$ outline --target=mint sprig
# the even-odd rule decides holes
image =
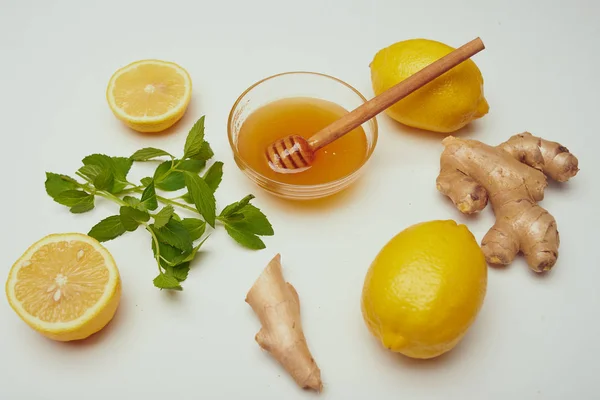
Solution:
[[[255,196],[249,195],[240,201],[229,205],[223,210],[217,219],[224,224],[227,232],[235,241],[244,246],[253,249],[262,249],[266,247],[264,243],[259,236],[270,236],[274,234],[272,226],[262,211],[249,203]]]
[[[103,243],[143,227],[151,237],[151,247],[159,272],[152,282],[158,289],[183,290],[181,283],[187,279],[190,267],[201,247],[210,235],[209,229],[216,229],[216,225],[222,225],[233,240],[242,246],[251,249],[262,249],[266,247],[260,236],[270,236],[274,234],[272,226],[262,211],[250,203],[255,197],[250,195],[223,208],[218,215],[215,194],[223,178],[223,162],[217,161],[206,167],[214,154],[205,137],[204,115],[193,126],[188,133],[183,150],[183,156],[178,157],[167,151],[151,147],[142,148],[128,157],[115,157],[102,154],[92,154],[82,160],[83,164],[75,173],[79,180],[67,175],[46,172],[45,187],[47,194],[56,202],[69,208],[70,212],[77,214],[90,211],[95,208],[96,197],[101,197],[116,203],[119,207],[116,214],[103,219],[89,230],[88,235]],[[158,163],[152,176],[143,178],[140,185],[130,182],[127,177],[133,165],[140,163]],[[160,195],[161,191],[174,192],[180,190],[185,190],[181,196],[167,197]],[[181,218],[176,209],[193,214],[193,216]]]

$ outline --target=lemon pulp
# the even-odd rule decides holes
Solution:
[[[112,318],[119,304],[121,288],[120,277],[112,256],[94,239],[82,234],[56,234],[47,236],[31,246],[12,267],[6,285],[6,292],[10,305],[23,321],[40,333],[53,339],[65,341],[85,338],[103,328]]]

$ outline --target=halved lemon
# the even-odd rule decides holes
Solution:
[[[121,279],[113,258],[107,250],[94,238],[79,233],[50,234],[35,243],[19,258],[11,268],[5,289],[10,305],[23,321],[39,333],[54,340],[65,341],[84,339],[104,328],[112,319],[119,305],[121,294]]]
[[[157,132],[162,131],[172,126],[183,117],[191,100],[192,86],[191,78],[187,71],[176,63],[159,60],[148,59],[134,62],[117,70],[110,79],[107,89],[107,100],[114,115],[134,130],[142,132]]]

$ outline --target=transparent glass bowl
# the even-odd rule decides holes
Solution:
[[[310,200],[329,196],[339,192],[351,185],[362,173],[376,146],[378,135],[378,125],[375,117],[362,125],[367,141],[367,150],[362,164],[353,172],[337,180],[315,185],[298,185],[280,182],[264,176],[251,168],[240,156],[237,145],[239,132],[246,118],[257,109],[267,104],[280,99],[294,97],[311,97],[326,100],[337,104],[350,111],[367,101],[365,97],[357,90],[348,84],[334,77],[319,73],[298,71],[282,73],[264,79],[254,84],[244,91],[236,101],[230,112],[228,122],[228,136],[236,164],[254,183],[274,195],[284,198],[296,200]]]

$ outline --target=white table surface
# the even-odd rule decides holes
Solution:
[[[95,152],[127,156],[140,147],[155,146],[179,152],[188,129],[199,116],[206,115],[207,137],[219,159],[225,162],[225,176],[217,195],[220,206],[252,192],[274,225],[276,236],[266,239],[267,249],[256,253],[239,248],[220,228],[207,242],[205,256],[192,270],[183,292],[173,296],[153,288],[152,279],[156,271],[146,232],[140,230],[106,244],[118,262],[125,290],[115,319],[103,332],[80,344],[62,344],[46,340],[21,322],[5,300],[0,301],[0,398],[4,400],[145,399],[482,399],[597,399],[600,323],[598,319],[600,271],[598,252],[600,139],[597,124],[600,87],[597,75],[600,3],[593,1],[406,1],[306,0],[290,3],[275,0],[231,1],[0,1],[0,105],[2,138],[2,245],[0,269],[2,276],[29,245],[48,233],[86,230],[114,211],[114,205],[101,202],[93,212],[75,216],[44,194],[44,171],[74,173],[85,155]],[[483,72],[490,113],[462,134],[494,145],[523,130],[563,143],[579,158],[581,171],[569,184],[549,186],[543,204],[556,218],[561,236],[560,258],[553,271],[542,278],[530,272],[521,257],[506,269],[490,269],[488,291],[482,311],[463,342],[446,356],[423,363],[388,353],[368,333],[361,316],[359,303],[364,275],[377,252],[394,234],[419,221],[451,218],[467,224],[479,241],[495,220],[489,207],[478,218],[464,219],[435,188],[441,144],[439,136],[417,133],[380,116],[380,141],[364,178],[341,196],[314,209],[279,201],[258,189],[235,167],[226,136],[226,121],[232,103],[245,88],[261,78],[284,71],[311,70],[335,75],[372,97],[368,64],[379,49],[401,40],[424,36],[458,46],[479,35],[488,48],[474,59]],[[253,341],[260,324],[244,300],[247,291],[274,253],[282,253],[285,276],[300,292],[305,330],[312,351],[322,371],[325,388],[320,396],[298,389],[285,372]],[[186,117],[170,135],[147,137],[129,131],[111,115],[104,98],[107,81],[116,68],[143,57],[177,61],[190,72],[194,85],[193,100]]]

